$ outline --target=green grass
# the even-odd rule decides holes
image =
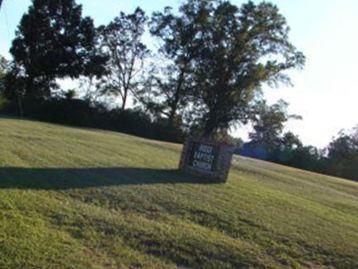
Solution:
[[[210,183],[181,173],[176,170],[181,149],[179,145],[148,140],[117,133],[72,128],[24,120],[0,118],[0,268],[271,268],[358,268],[358,183],[246,158],[235,157],[227,184]]]

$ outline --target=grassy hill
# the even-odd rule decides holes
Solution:
[[[176,171],[181,145],[153,141],[116,133],[72,128],[24,120],[0,118],[0,268],[271,268],[358,268],[358,183],[250,159],[238,157],[234,159],[228,182],[224,184],[208,183]]]

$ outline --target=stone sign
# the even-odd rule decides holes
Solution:
[[[188,165],[196,169],[211,172],[213,172],[218,158],[218,147],[214,146],[215,145],[206,144],[198,142],[193,142],[192,144]]]
[[[234,151],[234,146],[218,142],[214,140],[203,138],[198,139],[190,138],[185,142],[182,154],[180,163],[179,168],[184,171],[189,172],[195,175],[204,177],[207,179],[215,181],[224,182],[227,180],[228,173],[230,168],[232,156]]]

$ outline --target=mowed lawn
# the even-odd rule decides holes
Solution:
[[[81,129],[17,119],[0,118],[0,268],[217,268],[358,268],[358,183],[241,157],[235,157],[228,182],[224,184],[212,183],[180,173],[177,169],[181,146],[176,144],[153,141],[113,132]]]

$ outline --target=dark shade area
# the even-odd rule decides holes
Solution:
[[[98,103],[93,104],[87,100],[75,99],[57,97],[48,99],[27,99],[23,101],[22,108],[22,116],[32,119],[48,122],[68,125],[80,127],[86,127],[106,130],[117,131],[142,137],[165,141],[183,143],[186,133],[179,126],[175,127],[170,127],[166,118],[158,118],[154,120],[140,108],[126,109],[125,110],[117,108],[111,109],[102,104]],[[0,108],[0,112],[4,115],[20,115],[16,102],[11,102],[4,108]]]
[[[11,167],[2,167],[0,170],[0,188],[38,189],[51,190],[56,190],[76,188],[101,187],[108,186],[158,184],[172,184],[181,183],[204,184],[215,183],[204,179],[183,173],[176,169],[156,169],[142,168],[114,167],[92,168],[33,168]]]

